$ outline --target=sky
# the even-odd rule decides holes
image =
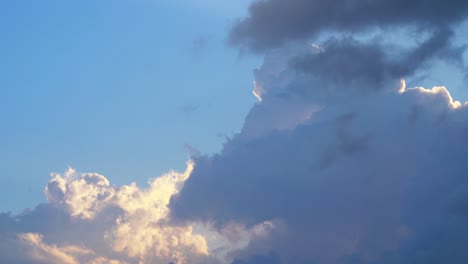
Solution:
[[[0,263],[37,264],[44,263],[135,264],[412,264],[467,263],[468,207],[468,169],[465,161],[468,154],[468,51],[468,3],[464,0],[385,0],[365,1],[343,0],[269,0],[255,1],[165,0],[41,1],[5,1],[0,4],[1,57],[0,150],[2,178],[0,197]]]
[[[0,170],[8,188],[0,192],[0,211],[20,211],[43,200],[43,186],[49,179],[49,173],[65,171],[69,166],[110,175],[117,185],[134,181],[142,184],[170,169],[183,169],[191,149],[210,154],[219,150],[225,138],[238,131],[248,110],[256,100],[251,94],[253,79],[250,72],[261,61],[255,57],[239,58],[239,52],[225,45],[228,28],[236,18],[245,12],[247,1],[240,1],[230,4],[199,0],[174,1],[1,1],[0,32],[3,40],[0,44],[1,67],[0,86],[2,90],[0,112],[1,129]]]

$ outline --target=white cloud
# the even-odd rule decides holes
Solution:
[[[0,262],[9,262],[13,259],[22,259],[20,263],[84,263],[97,264],[138,263],[165,264],[172,262],[180,264],[187,263],[211,264],[218,263],[229,263],[230,252],[246,246],[249,240],[260,232],[268,233],[260,226],[250,229],[242,225],[237,228],[239,239],[243,241],[236,244],[228,236],[218,231],[207,223],[192,221],[184,223],[171,222],[169,204],[172,196],[180,192],[194,168],[194,162],[188,161],[186,170],[181,173],[173,171],[149,181],[149,188],[140,188],[135,183],[118,187],[112,186],[104,176],[96,173],[80,173],[71,168],[62,174],[54,173],[44,191],[49,203],[17,216],[0,215],[0,236],[2,232],[2,224],[11,223],[5,234],[16,234],[13,239],[5,235],[0,241]],[[8,258],[4,255],[8,251],[9,243],[22,250],[12,252]],[[223,247],[221,251],[216,250]]]

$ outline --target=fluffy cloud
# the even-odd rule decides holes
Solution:
[[[114,251],[124,253],[130,257],[144,260],[153,254],[164,259],[177,261],[181,262],[187,258],[193,258],[199,255],[209,255],[205,239],[200,235],[193,234],[193,226],[172,226],[167,224],[169,211],[167,205],[171,196],[179,191],[183,183],[189,176],[193,168],[193,164],[189,162],[187,171],[181,174],[173,172],[149,182],[150,188],[146,190],[141,190],[134,184],[123,186],[117,189],[110,186],[108,181],[104,176],[93,173],[79,174],[70,168],[64,175],[55,175],[46,188],[46,196],[51,203],[63,206],[69,212],[70,216],[86,220],[91,220],[105,210],[106,217],[113,216],[114,226],[104,234],[106,239]]]
[[[63,206],[67,210],[71,217],[91,221],[101,213],[115,221],[114,226],[104,233],[104,237],[114,251],[124,253],[130,257],[144,260],[153,254],[167,260],[181,261],[187,257],[193,257],[199,255],[208,255],[206,242],[202,236],[193,234],[193,226],[171,226],[166,223],[169,211],[167,205],[171,196],[179,191],[182,184],[189,176],[194,164],[189,163],[187,171],[181,174],[173,172],[149,182],[150,188],[146,190],[141,190],[134,184],[117,188],[109,186],[109,182],[104,176],[93,173],[79,174],[70,168],[64,175],[55,175],[46,188],[46,196],[52,204]]]
[[[185,172],[179,173],[172,171],[149,182],[149,187],[145,189],[139,188],[135,183],[119,187],[113,187],[105,177],[96,173],[79,173],[71,168],[63,174],[53,174],[44,191],[49,202],[15,216],[4,214],[0,215],[0,261],[11,263],[87,263],[91,264],[108,263],[190,263],[221,263],[228,262],[230,258],[229,253],[233,250],[242,248],[251,238],[267,235],[270,222],[262,223],[249,229],[239,224],[231,223],[218,232],[207,222],[194,222],[179,224],[171,221],[168,205],[171,197],[179,192],[192,172],[194,164],[190,161]]]

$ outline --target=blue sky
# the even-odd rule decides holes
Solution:
[[[18,211],[43,201],[43,186],[48,181],[50,172],[61,172],[71,166],[82,171],[96,171],[109,177],[113,183],[118,185],[135,181],[140,185],[168,170],[183,168],[188,156],[186,144],[206,154],[218,151],[226,136],[230,136],[240,129],[245,115],[256,100],[251,93],[253,80],[252,69],[258,65],[260,60],[253,56],[240,56],[237,50],[226,46],[226,35],[233,21],[245,13],[248,1],[222,3],[215,1],[192,0],[178,1],[48,1],[1,1],[0,6],[0,52],[1,62],[0,131],[0,168],[7,188],[0,191],[0,211]]]

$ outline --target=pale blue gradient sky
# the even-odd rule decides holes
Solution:
[[[172,1],[146,0],[22,1],[0,2],[0,56],[3,60],[0,64],[0,123],[0,168],[3,186],[0,195],[0,211],[18,211],[43,201],[43,188],[48,180],[50,172],[63,172],[69,165],[80,171],[99,172],[109,178],[112,184],[120,185],[135,181],[140,185],[145,185],[148,178],[156,177],[167,170],[184,168],[188,153],[183,145],[189,144],[204,153],[217,152],[226,137],[239,130],[245,115],[256,99],[251,94],[253,78],[251,71],[261,60],[252,56],[239,58],[238,51],[226,46],[226,35],[233,20],[247,12],[248,1],[222,1],[192,0]]]

